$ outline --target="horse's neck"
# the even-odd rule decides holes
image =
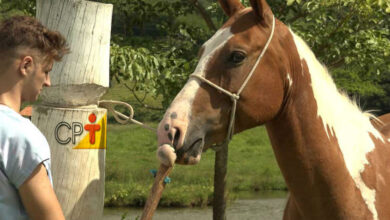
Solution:
[[[306,215],[306,219],[319,219],[319,216],[326,216],[326,212],[340,213],[344,210],[350,210],[356,206],[355,200],[356,194],[356,186],[347,169],[341,152],[337,143],[337,138],[332,136],[328,137],[324,128],[321,120],[316,119],[316,116],[309,112],[311,106],[307,104],[307,109],[304,110],[291,107],[291,111],[287,111],[282,115],[266,125],[267,129],[277,161],[282,172],[289,190],[294,199],[299,210]],[[335,215],[328,219],[342,219],[342,217]],[[339,195],[349,195],[345,197]]]
[[[296,72],[292,73],[293,79],[290,95],[280,115],[266,125],[277,160],[288,186],[298,201],[310,201],[305,204],[307,209],[315,209],[322,204],[329,202],[335,206],[347,208],[351,205],[347,199],[340,198],[339,193],[353,196],[360,196],[355,193],[356,187],[363,191],[367,192],[363,197],[371,197],[369,190],[362,180],[360,174],[367,162],[366,154],[375,148],[371,135],[380,139],[380,135],[372,126],[368,117],[364,115],[361,111],[344,96],[339,93],[331,78],[306,45],[301,39],[294,36],[294,40],[298,51],[301,68],[295,68]],[[323,199],[317,204],[311,200],[312,195]]]
[[[332,135],[332,128],[328,126],[324,127],[323,121],[319,118],[314,110],[316,106],[314,98],[312,94],[307,94],[300,99],[289,104],[289,108],[276,118],[270,122],[266,124],[267,129],[276,158],[290,190],[295,195],[303,197],[296,200],[307,200],[314,196],[321,196],[331,198],[330,194],[336,194],[341,192],[329,190],[343,190],[336,186],[342,182],[344,178],[350,176],[344,161],[343,155],[338,144],[338,138]],[[354,187],[353,182],[351,181],[342,184],[345,186],[350,186],[350,190]],[[312,95],[312,99],[308,98]]]

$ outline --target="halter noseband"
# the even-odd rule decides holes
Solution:
[[[246,86],[248,82],[252,76],[255,70],[261,59],[264,55],[269,46],[274,34],[275,26],[275,18],[273,15],[273,20],[271,33],[266,43],[264,48],[258,57],[255,63],[250,72],[246,78],[244,82],[239,89],[237,93],[233,93],[215,84],[202,76],[194,74],[191,74],[190,77],[194,77],[204,82],[230,97],[233,103],[232,108],[228,130],[227,136],[225,140],[222,144],[218,145],[215,145],[210,148],[214,149],[216,151],[220,150],[220,148],[231,141],[233,135],[235,118],[236,109],[237,105],[237,101],[239,100],[240,96],[241,93]]]

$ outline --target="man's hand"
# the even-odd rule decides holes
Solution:
[[[47,174],[46,168],[43,164],[39,164],[28,179],[20,186],[19,191],[20,196],[23,204],[29,216],[33,220],[63,220],[65,219],[59,203],[53,189]]]

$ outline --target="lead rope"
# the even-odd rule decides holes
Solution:
[[[145,124],[134,119],[133,120],[134,115],[134,111],[131,105],[127,103],[119,101],[111,100],[100,100],[102,101],[98,101],[98,106],[104,108],[105,108],[110,112],[112,113],[116,121],[121,124],[127,124],[130,122],[141,126],[151,131],[156,132],[156,129],[148,126]],[[120,112],[116,111],[114,107],[119,105],[123,106],[128,109],[130,113],[128,117]]]
[[[212,82],[200,75],[198,75],[194,73],[190,75],[190,77],[194,77],[206,83],[230,97],[233,103],[231,112],[227,135],[223,143],[221,144],[213,145],[211,148],[216,151],[219,151],[226,143],[226,145],[231,141],[234,131],[235,115],[238,101],[241,93],[246,86],[253,74],[262,57],[263,57],[269,46],[273,38],[275,27],[275,18],[273,15],[273,19],[271,32],[269,37],[264,47],[264,48],[258,57],[254,65],[243,83],[236,94],[226,90],[218,85]]]

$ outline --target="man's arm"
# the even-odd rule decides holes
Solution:
[[[29,216],[33,220],[63,220],[65,219],[59,203],[53,189],[47,174],[47,172],[45,167],[41,162],[33,172],[29,178],[20,186],[19,191],[20,196],[23,204]]]

